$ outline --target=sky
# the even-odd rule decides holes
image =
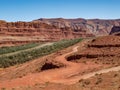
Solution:
[[[120,19],[120,0],[0,0],[0,20],[5,20],[10,22],[13,21],[30,21],[41,18],[77,18],[94,19]]]

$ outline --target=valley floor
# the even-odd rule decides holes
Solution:
[[[52,54],[33,61],[31,61],[20,66],[17,66],[17,70],[16,68],[15,70],[16,66],[11,67],[5,70],[0,71],[0,87],[1,89],[5,89],[26,90],[68,90],[118,90],[120,89],[120,84],[119,86],[120,80],[120,73],[119,75],[120,68],[119,64],[117,65],[116,66],[110,63],[111,64],[106,64],[92,61],[87,59],[89,58],[84,55],[81,56],[83,57],[76,60],[78,61],[74,61],[77,59],[75,58],[72,59],[74,60],[68,61],[67,57],[74,55],[76,55],[78,51],[79,53],[82,51],[85,55],[84,50],[87,48],[89,48],[85,46],[93,40],[89,39],[86,39],[88,40],[83,40],[83,41],[79,43],[64,50],[62,50]],[[114,89],[112,89],[111,86],[107,86],[105,83],[106,78],[105,77],[110,73],[114,71],[114,74],[115,73],[113,78],[112,77],[113,81],[114,82],[110,82],[106,81],[108,84],[116,82],[117,83],[115,87],[113,85],[112,87],[114,87]],[[23,72],[25,72],[25,75],[17,76],[18,73],[22,72],[20,71],[23,70],[22,74]],[[12,77],[8,76],[5,77],[5,75],[7,75],[9,70],[11,70],[12,73],[10,74],[11,76]],[[98,59],[102,57],[99,54],[97,57]],[[25,67],[28,68],[28,71],[24,70]],[[33,66],[33,71],[29,71],[32,67]],[[13,76],[13,72],[14,73],[16,74],[16,77]],[[43,60],[44,64],[39,62]],[[46,66],[44,65],[51,65],[51,67]],[[116,80],[113,79],[115,76],[117,78]],[[43,70],[41,69],[42,71],[39,70],[40,68],[43,68]],[[15,73],[18,69],[19,72],[17,73]],[[112,73],[109,77],[111,77]],[[40,64],[42,67],[39,66]],[[88,60],[87,61],[83,61],[86,60]],[[34,66],[35,63],[36,66]],[[43,66],[44,66],[45,66],[44,69]],[[107,79],[110,80],[110,78]],[[78,60],[80,59],[81,61]],[[36,72],[34,71],[37,70]],[[106,86],[103,85],[105,84]]]

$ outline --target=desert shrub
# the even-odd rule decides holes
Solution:
[[[23,50],[35,47],[41,44],[37,43],[29,43],[31,44],[27,44],[19,46],[6,47],[1,47],[0,50],[0,55],[3,54],[14,52],[21,50]]]
[[[115,75],[114,73],[114,77],[117,77],[118,76],[117,72]]]
[[[1,88],[1,90],[6,90],[6,88]]]
[[[90,81],[86,81],[88,80],[84,81],[84,83],[85,85],[89,85],[90,83]]]
[[[98,84],[102,82],[102,78],[98,78],[95,84],[97,85]]]

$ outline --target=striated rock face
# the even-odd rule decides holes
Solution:
[[[82,37],[91,37],[105,35],[109,35],[110,32],[112,27],[115,26],[120,26],[120,20],[105,20],[93,19],[89,20],[78,18],[80,19],[67,19],[58,18],[54,19],[40,19],[29,22],[12,22],[0,21],[0,45],[11,44],[11,45],[15,45],[27,43],[32,42],[50,41],[57,41],[63,39],[70,39]]]
[[[72,29],[73,31],[78,33],[79,32],[85,32],[90,34],[90,33],[96,36],[100,36],[107,35],[109,34],[113,26],[120,26],[120,22],[119,18],[118,20],[107,20],[93,19],[80,19],[82,18],[74,19],[66,19],[59,18],[55,19],[43,19],[33,20],[37,22],[37,21],[46,23],[50,25],[54,25],[60,28],[63,28],[68,27]]]
[[[120,26],[114,26],[111,31],[110,34],[111,35],[119,35],[120,37]]]
[[[115,67],[117,63],[117,65],[120,64],[120,36],[108,35],[110,36],[104,36],[96,38],[92,40],[88,43],[87,42],[86,47],[85,49],[81,51],[81,50],[77,52],[77,53],[67,57],[67,60],[70,61],[80,62],[83,61],[91,61],[91,60],[96,62],[97,63],[101,63],[105,65],[111,64],[112,66],[114,65]]]

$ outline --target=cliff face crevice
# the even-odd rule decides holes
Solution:
[[[111,35],[116,35],[120,36],[120,26],[114,26],[111,31],[110,34]]]

